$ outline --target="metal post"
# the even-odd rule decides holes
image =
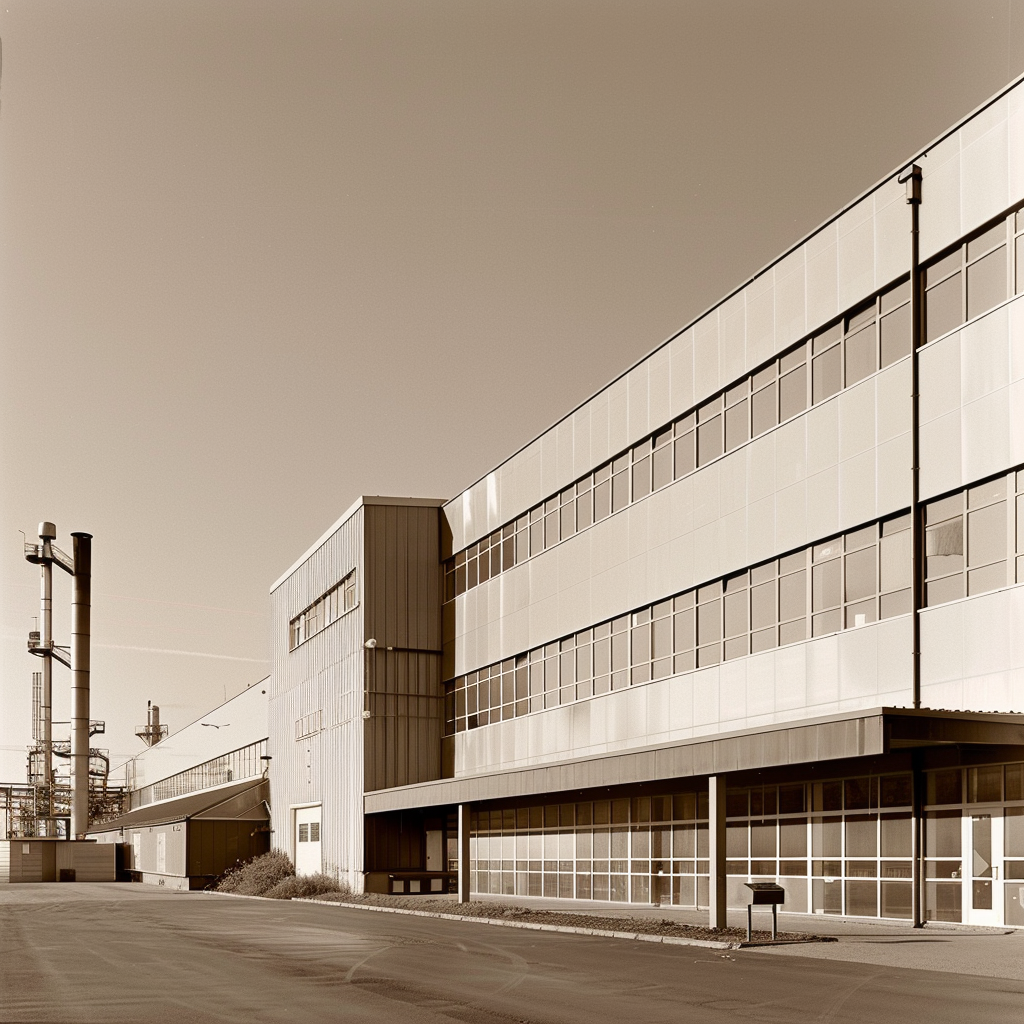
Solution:
[[[919,499],[920,474],[919,387],[919,351],[924,341],[923,283],[919,262],[919,214],[922,197],[922,169],[916,163],[904,169],[897,179],[906,186],[906,202],[911,206],[910,255],[911,318],[911,483],[910,505],[912,558],[912,653],[913,663],[912,700],[914,709],[921,706],[921,663],[920,612],[924,605],[924,545],[923,514]]]
[[[923,905],[924,886],[924,853],[923,849],[924,827],[923,814],[925,776],[922,767],[920,751],[911,751],[912,777],[912,924],[914,928],[922,928],[926,922]]]
[[[773,941],[777,940],[777,904],[772,904],[772,939]]]
[[[90,680],[91,600],[91,534],[77,532],[72,534],[74,567],[72,609],[71,661],[72,675],[71,752],[71,838],[85,837],[89,824]]]
[[[727,923],[726,870],[726,777],[722,775],[709,776],[709,928],[714,929],[726,928]]]
[[[458,903],[470,903],[470,804],[461,802],[458,806]]]
[[[45,522],[39,524],[39,537],[42,543],[40,611],[40,647],[43,651],[42,662],[42,676],[41,713],[43,730],[42,741],[43,783],[45,787],[46,796],[43,812],[46,817],[46,835],[52,835],[54,826],[53,817],[52,734],[52,664],[51,647],[53,638],[52,631],[52,555],[51,542],[56,536],[56,529],[53,523]]]
[[[752,942],[752,904],[748,902],[747,913],[747,921],[746,942]]]

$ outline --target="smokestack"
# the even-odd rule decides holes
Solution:
[[[76,531],[72,534],[74,572],[73,581],[71,655],[72,681],[71,754],[71,838],[84,837],[89,825],[89,757],[90,729],[91,553],[91,534]]]

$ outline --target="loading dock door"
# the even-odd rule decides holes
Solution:
[[[295,866],[297,875],[305,875],[317,873],[322,870],[321,849],[321,806],[295,809]]]

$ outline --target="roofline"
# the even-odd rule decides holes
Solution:
[[[332,526],[271,585],[270,594],[274,591],[337,532],[337,530],[363,506],[377,505],[407,507],[443,507],[449,499],[381,496],[377,495],[363,495],[358,498],[352,504]]]
[[[492,473],[504,466],[553,429],[571,417],[595,398],[630,373],[656,353],[697,324],[803,245],[809,240],[884,185],[904,168],[920,159],[927,157],[929,151],[953,134],[1024,81],[1024,74],[1021,74],[913,155],[845,205],[735,288],[703,311],[620,373],[507,457],[474,481],[445,503],[446,508],[458,501],[464,493],[484,480]]]

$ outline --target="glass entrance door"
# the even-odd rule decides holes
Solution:
[[[999,808],[988,811],[973,810],[969,822],[969,853],[970,875],[965,871],[968,888],[969,922],[973,924],[997,925],[1002,923],[1002,881],[1003,819]]]

